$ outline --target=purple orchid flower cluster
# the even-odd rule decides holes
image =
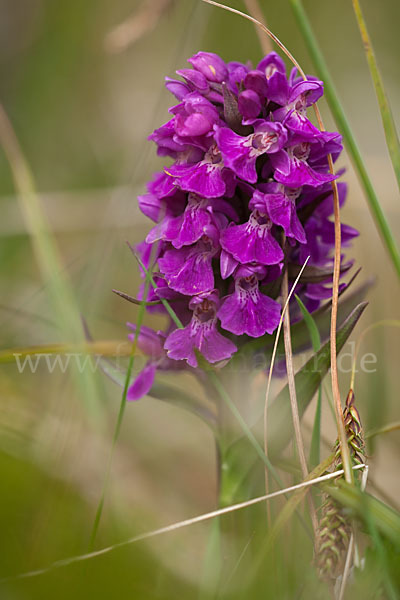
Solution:
[[[336,177],[329,172],[327,154],[335,160],[343,149],[339,133],[318,130],[307,118],[307,108],[323,96],[323,83],[312,77],[304,81],[293,68],[288,78],[283,60],[272,51],[254,68],[238,62],[225,63],[217,54],[200,52],[188,60],[192,67],[177,71],[182,81],[167,78],[166,87],[180,102],[169,110],[173,117],[149,136],[157,144],[159,156],[171,156],[175,162],[156,175],[148,185],[148,193],[139,197],[140,210],[156,224],[137,249],[146,268],[155,265],[154,277],[158,288],[149,290],[147,300],[167,299],[185,326],[177,329],[171,320],[165,334],[142,327],[138,340],[140,348],[150,356],[147,365],[129,390],[128,399],[137,399],[150,390],[156,370],[198,366],[197,350],[211,363],[226,361],[250,338],[258,338],[274,332],[279,322],[281,311],[279,296],[283,268],[295,273],[309,256],[309,266],[328,276],[298,283],[297,291],[311,312],[317,309],[322,301],[331,296],[332,251],[334,244],[333,204],[331,182]],[[345,247],[358,232],[352,228],[342,224],[342,242]],[[340,203],[345,202],[346,184],[338,183]],[[162,306],[152,307],[147,310],[164,310]]]

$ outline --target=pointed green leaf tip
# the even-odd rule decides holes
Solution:
[[[317,353],[313,355],[300,371],[295,375],[295,382],[297,394],[299,414],[301,418],[329,369],[331,360],[330,345],[329,340]],[[293,437],[294,433],[292,423],[289,389],[287,384],[276,398],[269,409],[268,446],[270,456],[278,455]],[[368,303],[364,302],[356,307],[337,331],[337,354],[341,351]]]

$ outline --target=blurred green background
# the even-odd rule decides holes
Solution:
[[[125,242],[141,241],[150,225],[138,211],[136,199],[153,171],[164,165],[146,136],[168,118],[167,111],[173,100],[163,88],[163,78],[186,66],[186,58],[200,50],[218,52],[225,60],[258,61],[261,54],[252,24],[195,0],[159,1],[107,0],[0,0],[0,100],[11,121],[32,172],[81,311],[95,340],[125,340],[125,321],[136,321],[138,309],[111,294],[114,287],[136,296],[139,280],[136,264]],[[19,373],[15,362],[0,367],[0,578],[45,566],[52,561],[86,551],[103,480],[122,390],[97,371],[94,376],[100,425],[85,409],[85,399],[70,370],[50,372],[41,364],[35,373]],[[127,406],[96,546],[110,545],[144,531],[212,510],[215,506],[214,440],[204,425],[189,413],[149,398]],[[30,579],[0,583],[1,598],[14,599],[115,597],[124,594],[131,598],[196,598],[209,525],[200,525],[120,549],[105,556]],[[398,240],[400,228],[399,196],[387,151],[376,101],[350,1],[304,1],[384,209]],[[1,344],[3,349],[65,341],[36,262],[4,153],[0,151]],[[359,279],[378,277],[368,296],[370,306],[357,327],[353,342],[369,324],[385,319],[399,319],[399,285],[381,243],[349,160],[344,152],[339,164],[346,167],[349,195],[342,219],[362,232],[349,253],[363,269]],[[377,355],[376,372],[356,374],[357,405],[367,430],[400,419],[398,401],[399,330],[385,326],[367,334],[360,351]],[[399,125],[400,88],[398,23],[400,19],[400,4],[395,0],[365,0],[362,4],[394,113]],[[378,487],[377,495],[398,506],[400,488],[398,476],[399,432],[377,438],[370,450],[371,479]],[[314,71],[287,1],[260,0],[269,26],[294,54],[307,73]],[[329,411],[324,405],[325,434],[334,442],[335,432]],[[320,104],[327,129],[335,128],[324,100]],[[174,383],[185,387],[194,385],[188,377],[173,375]],[[164,320],[146,315],[145,324],[158,327]],[[341,373],[343,396],[349,386],[349,373]],[[230,4],[243,10],[241,1]]]

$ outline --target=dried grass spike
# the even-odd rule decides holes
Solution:
[[[324,501],[321,508],[322,514],[317,533],[316,546],[317,550],[316,559],[316,565],[321,578],[328,581],[332,581],[338,577],[343,570],[351,534],[351,522],[344,513],[341,506],[329,495],[324,494]],[[346,436],[352,461],[356,464],[365,464],[363,431],[359,413],[355,406],[355,397],[352,388],[348,394],[343,412]],[[337,440],[334,447],[335,457],[334,472],[343,468],[339,440]]]

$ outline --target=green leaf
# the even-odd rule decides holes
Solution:
[[[343,137],[343,141],[350,156],[362,186],[378,231],[389,254],[398,276],[400,277],[400,253],[396,242],[371,181],[367,168],[364,162],[343,108],[338,98],[337,92],[326,63],[303,6],[301,0],[289,0],[298,25],[313,62],[317,75],[324,83],[325,96],[338,128]]]
[[[312,345],[314,352],[319,352],[321,345],[321,339],[320,334],[318,328],[314,319],[305,306],[299,297],[295,293],[295,297],[301,311],[311,339]]]
[[[385,134],[388,149],[397,180],[398,186],[400,190],[400,145],[394,120],[379,68],[376,61],[375,55],[363,16],[360,4],[358,0],[353,0],[353,6],[367,59],[378,102]]]
[[[359,488],[348,484],[342,480],[334,486],[325,486],[324,489],[336,500],[341,504],[351,510],[353,514],[362,519],[367,525],[370,518],[372,518],[375,525],[381,534],[388,538],[395,546],[400,547],[400,513],[383,502],[366,492],[362,492]]]
[[[318,395],[311,440],[310,453],[310,464],[312,468],[320,463],[320,440],[322,401],[322,390],[320,385],[318,389]],[[309,332],[314,352],[319,352],[321,345],[321,341],[319,331],[313,318],[299,297],[295,295],[298,304]]]
[[[299,414],[301,418],[330,367],[331,357],[329,340],[305,365],[295,376],[295,382],[297,393]],[[273,402],[269,410],[268,446],[270,457],[278,455],[292,438],[294,434],[293,429],[288,385],[286,385]],[[363,302],[356,307],[337,331],[337,353],[341,351],[368,303]]]
[[[290,280],[295,280],[303,268],[303,271],[299,283],[316,283],[325,281],[333,277],[333,269],[323,269],[310,265],[306,265],[304,269],[302,265],[298,265],[293,263],[288,263],[288,276]],[[351,262],[341,266],[341,274],[346,272],[352,267]]]

